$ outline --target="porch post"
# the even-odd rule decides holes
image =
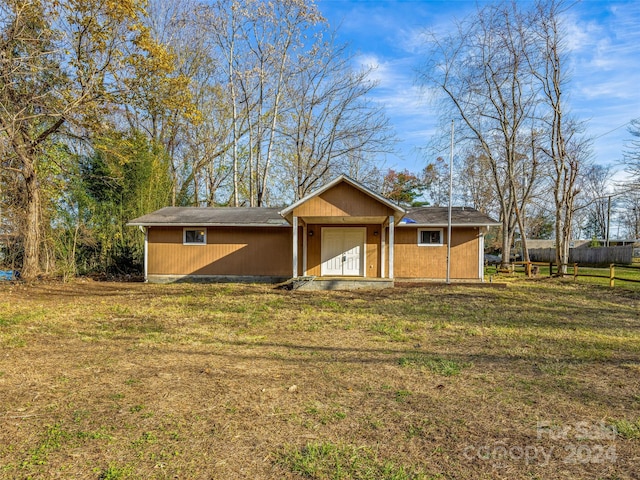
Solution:
[[[380,274],[381,278],[385,278],[385,266],[386,256],[385,252],[386,236],[386,229],[384,223],[381,226],[381,236],[380,259],[381,266],[380,270]]]
[[[148,235],[149,227],[142,227],[141,225],[140,229],[144,234],[144,239],[143,262],[144,278],[145,284],[148,280]]]
[[[292,238],[293,246],[292,244],[293,257],[292,266],[293,278],[297,278],[298,274],[298,216],[293,216],[292,224],[293,232]]]
[[[307,249],[308,233],[306,221],[303,225],[303,245],[302,260],[303,264],[302,268],[303,272],[303,276],[307,276]]]
[[[394,217],[392,214],[389,218],[389,273],[388,277],[393,280],[394,276]]]
[[[483,227],[479,227],[479,256],[478,260],[479,266],[479,277],[482,282],[484,282],[484,234]]]
[[[144,279],[146,283],[148,280],[148,236],[149,228],[145,226],[144,235],[145,235],[144,242]]]
[[[484,283],[484,227],[478,227],[478,232],[480,233],[480,237],[478,243],[478,274],[480,277],[480,281]]]

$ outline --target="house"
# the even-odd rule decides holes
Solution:
[[[145,231],[145,279],[150,282],[169,282],[185,280],[277,282],[300,277],[315,277],[314,283],[321,285],[323,281],[327,287],[391,287],[395,279],[445,280],[447,267],[447,243],[448,207],[426,207],[405,209],[346,176],[342,175],[287,208],[222,208],[167,207],[129,222]],[[473,209],[457,207],[452,209],[452,229],[450,278],[455,281],[483,281],[484,235],[495,221]]]

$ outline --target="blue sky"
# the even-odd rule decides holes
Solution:
[[[437,127],[437,113],[416,84],[416,69],[424,61],[422,37],[424,30],[447,31],[455,18],[462,18],[476,9],[476,1],[463,0],[318,0],[319,9],[332,26],[339,28],[339,40],[350,43],[358,64],[376,67],[373,76],[380,83],[373,93],[373,99],[383,103],[400,139],[400,156],[387,158],[386,168],[406,168],[416,172],[423,168],[427,159],[422,148],[430,141]],[[594,139],[593,150],[596,163],[613,164],[621,160],[624,144],[630,138],[626,125],[631,119],[640,117],[640,0],[609,1],[582,0],[569,11],[566,24],[569,34],[571,83],[568,97],[572,113],[587,123],[587,134]]]

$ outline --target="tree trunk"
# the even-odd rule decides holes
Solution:
[[[573,194],[567,199],[563,205],[558,207],[560,214],[556,216],[556,223],[558,226],[556,229],[556,258],[559,264],[559,273],[563,274],[567,274],[567,265],[569,261],[569,253],[572,234],[573,208],[575,193],[571,193]]]
[[[503,215],[502,226],[502,253],[501,268],[506,268],[510,265],[511,247],[511,236],[509,235],[510,229],[510,221],[507,216]]]
[[[565,224],[560,213],[556,214],[556,262],[558,265],[558,274],[561,276],[566,273],[568,260],[568,247],[569,243],[566,237],[566,229]]]
[[[530,260],[524,224],[524,216],[520,210],[521,209],[516,209],[516,214],[518,226],[520,231],[521,239],[521,245],[523,258],[522,259],[523,262],[529,262]]]
[[[24,165],[25,192],[24,241],[23,265],[21,274],[24,279],[32,279],[40,274],[40,246],[41,242],[40,229],[40,193],[36,173],[31,162],[23,159]]]

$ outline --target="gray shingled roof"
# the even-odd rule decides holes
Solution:
[[[423,225],[428,226],[446,226],[448,222],[448,207],[435,207],[428,206],[420,207],[410,208],[400,223],[400,226],[419,226]],[[484,214],[472,208],[466,207],[452,207],[452,225],[457,226],[484,226],[499,225],[496,221]]]
[[[195,207],[166,207],[130,221],[127,225],[134,226],[254,226],[260,227],[289,226],[288,222],[279,214],[279,208],[217,207],[213,208]],[[409,209],[400,223],[400,226],[447,226],[448,207],[419,207]],[[496,221],[472,208],[464,207],[452,207],[452,226],[484,226],[497,225]]]
[[[136,226],[175,226],[179,225],[192,226],[266,226],[272,227],[283,226],[289,226],[288,222],[279,214],[279,208],[217,207],[213,208],[197,207],[166,207],[130,221],[127,225]]]

